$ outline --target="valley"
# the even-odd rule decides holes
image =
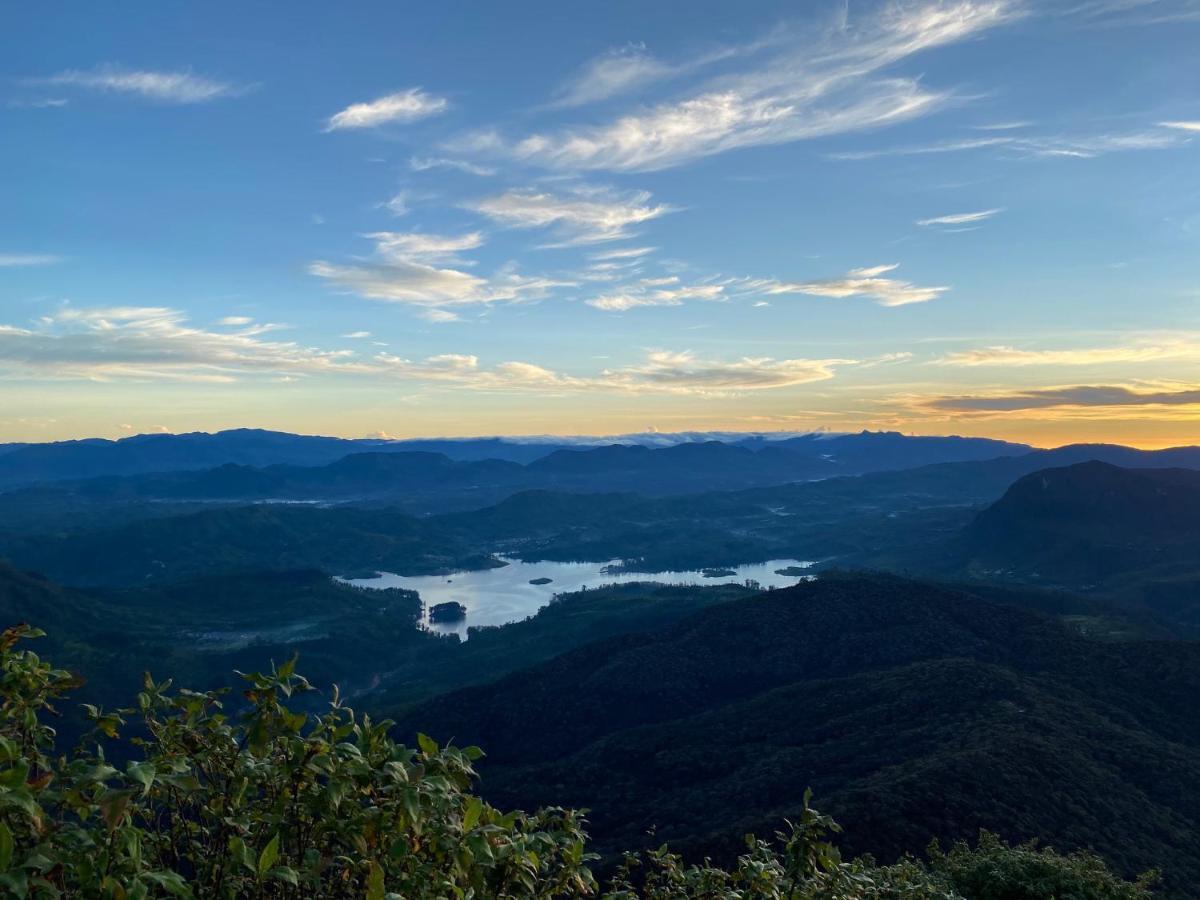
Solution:
[[[890,456],[894,438],[881,458],[854,457],[861,474],[795,479],[768,467],[759,484],[713,477],[709,442],[659,464],[652,449],[612,454],[556,449],[544,455],[571,480],[533,488],[505,479],[532,464],[503,459],[481,465],[497,479],[466,502],[459,468],[479,465],[400,450],[302,466],[206,470],[24,485],[0,492],[0,507],[12,512],[0,533],[0,608],[7,622],[32,621],[49,631],[45,652],[83,677],[80,700],[109,708],[136,690],[143,669],[210,691],[230,684],[230,672],[269,669],[297,656],[320,690],[299,702],[315,715],[332,687],[365,711],[390,718],[401,742],[423,735],[483,745],[481,794],[500,807],[567,803],[591,809],[589,830],[606,867],[619,851],[646,846],[647,828],[689,858],[733,859],[744,831],[763,832],[797,814],[806,788],[849,829],[848,851],[888,860],[985,829],[1015,842],[1037,835],[1061,848],[1094,848],[1125,876],[1161,864],[1169,897],[1200,876],[1200,857],[1161,835],[1200,833],[1200,735],[1190,701],[1200,686],[1198,627],[1200,450],[1144,452],[1111,447],[1076,447],[894,467],[927,454]],[[1105,820],[1135,822],[1141,841],[1105,840]],[[182,497],[213,483],[243,485],[240,496]],[[71,709],[60,724],[63,735],[82,735],[86,723]],[[636,489],[665,467],[674,471],[661,492]]]

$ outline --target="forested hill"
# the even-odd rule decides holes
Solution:
[[[1016,580],[1097,592],[1115,597],[1130,607],[1175,623],[1188,634],[1200,634],[1200,473],[1191,469],[1126,469],[1097,462],[1044,470],[1018,480],[998,501],[980,513],[963,533],[960,570],[976,578]]]
[[[849,826],[856,848],[889,857],[922,847],[932,837],[961,837],[986,826],[1013,838],[1039,836],[1058,847],[1093,846],[1129,873],[1159,863],[1177,888],[1200,879],[1200,718],[1193,700],[1200,688],[1200,645],[1184,643],[1092,643],[1045,615],[986,601],[965,591],[887,577],[827,576],[819,581],[706,610],[661,631],[593,644],[489,685],[446,695],[403,715],[400,736],[416,730],[487,746],[483,790],[495,800],[530,806],[554,800],[589,807],[600,846],[611,849],[651,839],[696,852],[735,854],[740,834],[795,813],[806,785]]]
[[[979,515],[970,529],[971,549],[981,560],[999,560],[1031,570],[1046,569],[1048,575],[1080,574],[1100,577],[1134,564],[1133,555],[1144,565],[1191,555],[1200,543],[1200,471],[1184,469],[1131,470],[1095,461],[1062,468],[1046,469],[1020,479],[996,503]]]
[[[431,523],[393,510],[346,508],[323,509],[285,505],[260,505],[213,509],[175,517],[137,521],[111,529],[72,534],[16,536],[0,544],[0,551],[20,567],[46,572],[62,582],[81,585],[130,585],[215,573],[317,569],[339,574],[372,574],[380,570],[416,574],[497,566],[490,554],[480,552]]]

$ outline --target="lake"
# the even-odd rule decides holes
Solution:
[[[808,568],[813,563],[791,559],[771,560],[761,563],[724,567],[734,571],[733,575],[707,578],[698,570],[649,573],[626,572],[607,574],[601,570],[620,562],[529,562],[501,557],[508,565],[498,568],[432,576],[404,576],[388,573],[373,578],[343,579],[346,583],[365,588],[403,588],[418,592],[426,607],[422,625],[437,633],[456,633],[465,641],[469,626],[500,625],[527,618],[549,603],[554,595],[607,584],[645,582],[675,585],[706,585],[738,583],[752,578],[764,587],[790,587],[806,576],[778,575],[775,570],[791,567]],[[468,609],[465,621],[428,623],[428,609],[434,605],[451,601],[460,603]],[[546,584],[529,584],[533,580],[550,578]]]

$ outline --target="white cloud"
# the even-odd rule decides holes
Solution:
[[[638,259],[654,252],[658,248],[646,246],[642,247],[622,248],[604,251],[592,254],[590,258],[594,260],[604,261],[611,260],[631,260]]]
[[[468,143],[476,150],[500,152],[558,168],[643,171],[667,168],[706,156],[748,146],[781,143],[858,131],[903,121],[934,111],[951,101],[951,93],[926,89],[914,78],[880,76],[881,70],[922,51],[970,38],[1016,17],[1020,6],[1008,0],[951,0],[920,5],[897,4],[850,26],[841,21],[814,39],[798,42],[768,59],[756,69],[711,80],[692,95],[633,112],[608,123],[534,134],[510,146],[496,134],[476,134]],[[654,63],[635,58],[614,61],[589,96],[639,76]]]
[[[348,339],[365,339],[371,337],[371,331],[356,331],[348,333],[342,335],[343,338]]]
[[[459,321],[460,317],[457,313],[442,308],[434,307],[420,310],[417,314],[421,317],[433,323],[445,323]]]
[[[496,169],[476,164],[469,161],[449,158],[427,157],[414,157],[409,160],[410,169],[420,172],[436,169],[451,169],[482,177],[496,175]]]
[[[1186,143],[1186,137],[1167,132],[1142,130],[1120,133],[1081,135],[1010,135],[946,140],[925,145],[914,145],[832,153],[826,157],[835,160],[856,161],[891,156],[932,154],[970,151],[990,148],[1010,151],[1011,155],[1022,158],[1069,158],[1088,159],[1111,153],[1166,149]]]
[[[1129,26],[1148,26],[1200,21],[1200,4],[1194,0],[1086,0],[1086,2],[1071,5],[1062,10],[1062,14],[1098,24],[1116,27]]]
[[[779,389],[832,379],[838,366],[856,364],[853,360],[829,359],[824,360],[752,358],[725,361],[699,358],[690,351],[678,352],[652,350],[640,362],[629,366],[610,368],[588,375],[561,373],[529,362],[502,362],[489,369],[482,367],[475,356],[451,354],[430,358],[418,364],[381,354],[380,361],[398,371],[430,381],[465,385],[477,390],[520,393],[610,393],[727,396],[751,391]]]
[[[1175,338],[1161,341],[1145,341],[1117,346],[1050,350],[1025,350],[1009,346],[995,346],[948,353],[936,362],[942,365],[977,367],[1075,366],[1120,364],[1174,360],[1200,360],[1200,342],[1194,338],[1182,339]]]
[[[1056,136],[1024,139],[1014,142],[1014,148],[1031,156],[1040,157],[1092,158],[1115,152],[1168,149],[1179,145],[1187,140],[1176,135],[1159,131],[1142,131],[1074,137]]]
[[[218,320],[217,324],[223,326],[245,326],[252,323],[252,318],[244,316],[227,316]]]
[[[631,227],[652,220],[672,211],[666,204],[650,205],[650,193],[642,192],[620,195],[601,190],[577,188],[574,194],[565,196],[537,190],[513,190],[473,203],[472,209],[506,226],[523,229],[554,227],[562,237],[561,246],[593,243],[623,239],[631,236]]]
[[[408,205],[408,191],[399,191],[382,205],[392,214],[397,217],[401,217],[407,215],[410,211]]]
[[[826,155],[829,159],[850,161],[867,160],[886,156],[905,155],[919,155],[960,152],[1012,144],[1017,139],[1010,137],[987,137],[985,138],[969,138],[943,141],[930,144],[885,148],[871,150],[838,152]]]
[[[27,100],[12,100],[7,103],[8,108],[45,109],[61,108],[69,105],[69,100],[65,98],[58,98],[49,97]]]
[[[797,293],[836,298],[863,296],[871,298],[880,306],[893,307],[930,301],[950,289],[944,286],[932,287],[918,286],[903,280],[883,276],[899,267],[896,263],[852,270],[842,277],[808,282],[784,282],[772,280],[747,281],[741,286],[741,290],[771,295]]]
[[[922,226],[955,226],[979,222],[989,219],[1003,211],[1003,207],[965,213],[951,214],[925,219],[917,220],[915,224]]]
[[[410,89],[383,96],[369,102],[352,104],[329,118],[325,130],[330,131],[348,129],[371,128],[388,123],[413,121],[442,113],[448,109],[450,103],[444,98],[431,95],[419,88]]]
[[[99,380],[129,379],[228,382],[240,375],[312,374],[337,370],[346,364],[344,354],[303,347],[295,343],[261,340],[253,329],[216,332],[188,325],[185,313],[163,307],[122,307],[83,309],[67,307],[43,318],[31,329],[0,325],[0,370],[17,376]]]
[[[646,306],[678,306],[691,299],[714,301],[723,299],[724,285],[714,284],[680,285],[678,277],[671,277],[643,279],[618,291],[612,292],[587,300],[587,304],[601,310],[618,312]]]
[[[464,264],[456,254],[483,245],[482,236],[477,232],[454,236],[413,233],[380,232],[366,236],[376,241],[375,260],[342,265],[319,260],[309,265],[309,272],[344,290],[372,299],[408,304],[425,310],[467,304],[481,304],[539,298],[555,287],[573,286],[573,282],[521,275],[509,267],[485,277],[450,268],[448,264]],[[423,312],[430,321],[454,321],[450,310],[439,313]]]
[[[105,381],[125,380],[230,383],[246,377],[278,380],[317,375],[411,380],[429,385],[524,394],[593,392],[713,396],[783,388],[832,379],[837,367],[855,364],[853,360],[745,358],[727,361],[700,358],[689,352],[650,351],[640,363],[583,374],[560,373],[527,361],[505,361],[486,368],[475,355],[450,353],[412,360],[382,351],[366,358],[348,350],[327,351],[290,342],[266,341],[242,332],[214,332],[190,326],[184,313],[164,307],[116,307],[99,309],[64,308],[28,328],[0,325],[0,375],[28,378]]]
[[[76,87],[107,92],[130,94],[161,102],[183,104],[200,103],[244,93],[245,87],[184,72],[133,70],[115,66],[104,66],[89,70],[68,70],[47,78],[31,79],[32,83]]]
[[[365,236],[375,241],[377,254],[391,261],[402,262],[417,260],[428,262],[461,262],[457,254],[483,246],[484,241],[482,233],[475,231],[459,235],[442,235],[419,232],[382,232],[370,233]]]
[[[699,359],[691,352],[651,351],[643,364],[603,372],[600,382],[634,392],[656,391],[687,394],[724,394],[783,388],[831,379],[837,366],[856,364],[853,360],[829,359],[824,360],[755,358],[749,357],[729,362]]]
[[[0,254],[0,268],[15,267],[26,267],[52,265],[62,261],[62,257],[50,254]]]
[[[587,62],[576,75],[559,90],[552,105],[562,107],[580,106],[609,98],[676,74],[676,70],[671,66],[655,58],[641,45],[629,45],[608,52]]]
[[[526,361],[505,361],[486,368],[475,355],[451,353],[411,360],[382,351],[366,357],[347,350],[329,351],[288,342],[263,340],[247,332],[214,332],[190,326],[184,313],[164,307],[117,307],[87,309],[63,308],[28,328],[0,324],[0,374],[14,377],[103,381],[178,381],[220,384],[247,378],[291,379],[316,375],[403,379],[434,385],[524,394],[596,392],[713,395],[782,388],[833,378],[836,367],[853,364],[852,360],[825,360],[749,358],[727,361],[702,359],[689,352],[650,351],[640,363],[583,374],[566,374]]]
[[[1166,121],[1159,123],[1161,127],[1188,132],[1200,133],[1200,120],[1194,121]]]

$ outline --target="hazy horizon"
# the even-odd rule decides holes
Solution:
[[[759,437],[769,441],[808,436],[833,438],[867,432],[901,434],[907,437],[981,438],[986,436],[946,432],[922,434],[885,429],[852,429],[844,431],[827,429],[799,430],[694,430],[669,431],[649,430],[605,434],[549,433],[523,434],[516,433],[442,434],[423,434],[399,435],[382,432],[368,434],[284,431],[244,425],[215,430],[199,429],[172,431],[124,432],[116,436],[96,435],[80,435],[59,439],[65,441],[106,440],[114,441],[157,436],[181,436],[191,434],[215,434],[239,431],[264,431],[301,437],[325,437],[349,440],[374,440],[400,443],[414,441],[475,441],[498,440],[514,443],[556,443],[592,446],[610,443],[639,443],[645,446],[662,447],[703,440],[723,441]],[[1054,444],[1034,444],[1014,440],[1040,450],[1051,450],[1071,444],[1103,443],[1149,450],[1164,449],[1193,445],[1171,444],[1150,444],[1118,441],[1102,442],[1077,441]],[[52,443],[56,441],[0,441],[0,443]]]

